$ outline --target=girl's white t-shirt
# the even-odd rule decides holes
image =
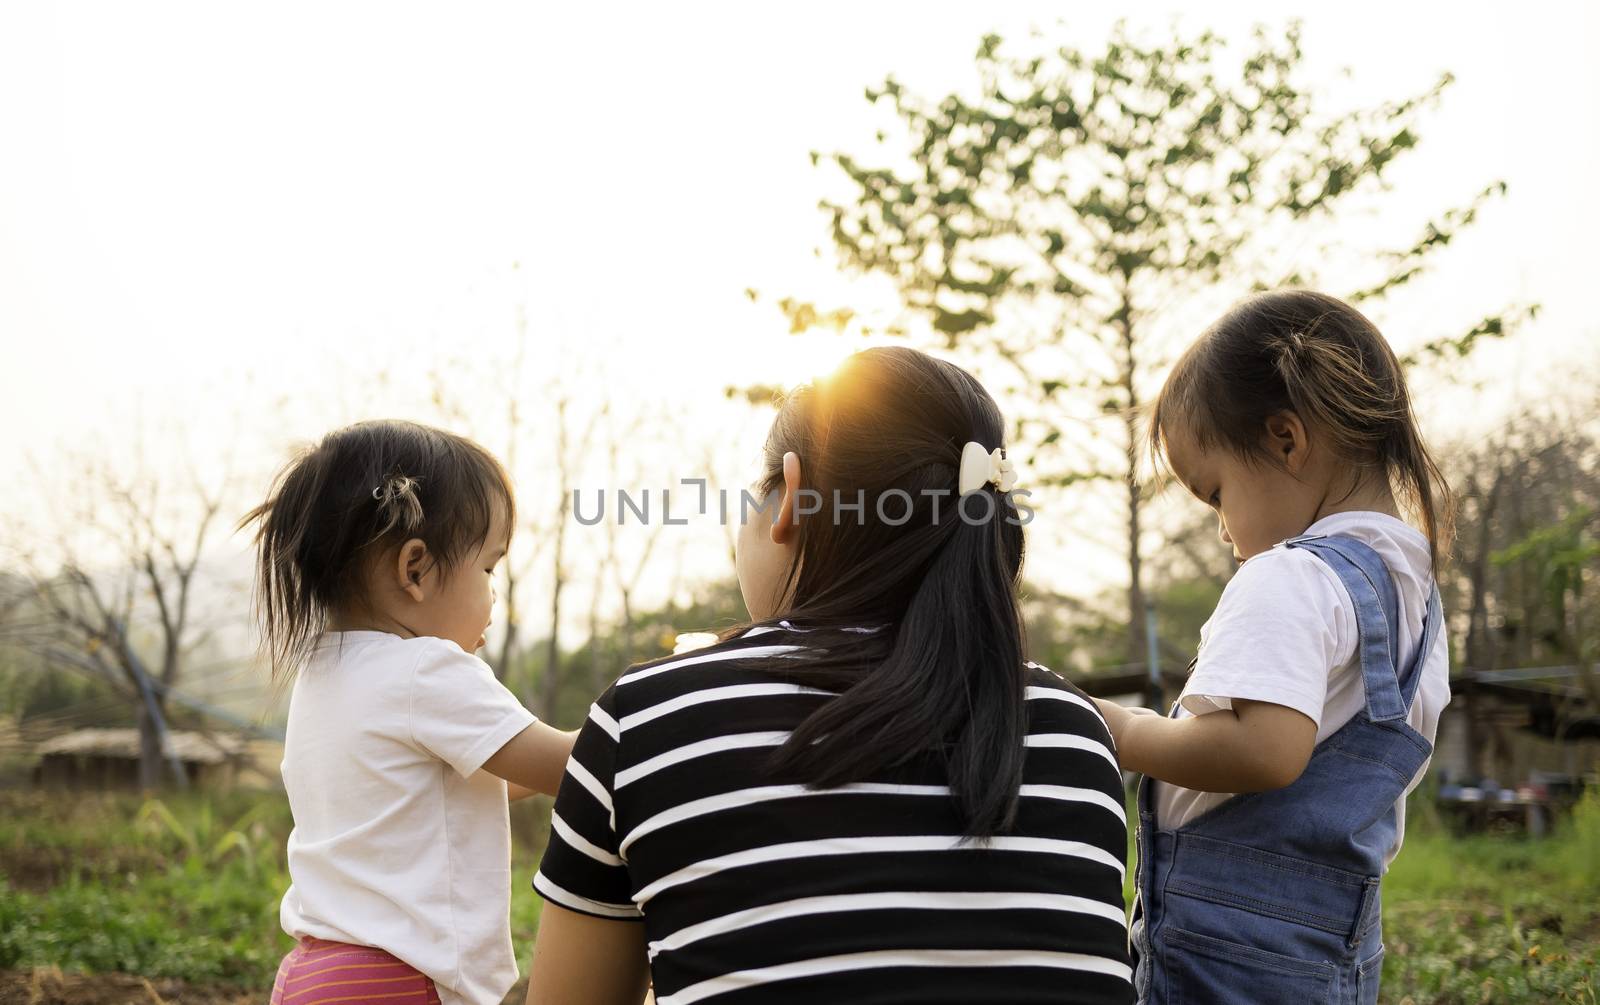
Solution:
[[[1316,722],[1318,744],[1349,722],[1365,705],[1358,654],[1358,634],[1354,606],[1336,573],[1312,552],[1279,545],[1244,562],[1227,586],[1213,615],[1202,628],[1197,661],[1179,700],[1179,718],[1229,709],[1234,698],[1270,702],[1298,710]],[[1434,580],[1428,538],[1409,525],[1383,513],[1361,511],[1336,514],[1311,525],[1306,534],[1349,536],[1368,545],[1379,555],[1396,583],[1402,625],[1400,657],[1404,668],[1416,649]],[[1421,679],[1407,722],[1432,744],[1441,712],[1450,699],[1446,634],[1440,631],[1421,669]],[[1156,781],[1152,795],[1159,827],[1181,827],[1231,798],[1231,794],[1200,792]],[[1399,829],[1385,862],[1397,854],[1404,831],[1404,793],[1397,806]],[[1427,769],[1425,763],[1405,790],[1408,795]]]
[[[499,749],[536,719],[494,676],[488,665],[450,641],[361,631],[327,634],[293,684],[282,773],[296,824],[287,842],[291,885],[282,902],[279,919],[286,933],[382,948],[433,980],[445,1005],[497,1005],[518,977],[509,931],[510,839],[506,782],[479,769]]]

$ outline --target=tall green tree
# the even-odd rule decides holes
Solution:
[[[1414,98],[1353,111],[1325,112],[1301,76],[1301,29],[1292,23],[1277,33],[1259,27],[1248,44],[1235,50],[1211,32],[1147,42],[1121,24],[1098,51],[1033,44],[1017,54],[996,35],[985,36],[976,51],[976,90],[931,97],[915,93],[891,76],[865,94],[894,113],[873,155],[812,154],[843,171],[846,195],[822,202],[832,219],[832,239],[847,267],[891,279],[905,307],[926,317],[947,346],[1007,364],[1024,396],[1018,427],[1034,484],[1115,483],[1125,503],[1130,662],[1142,658],[1147,487],[1141,476],[1139,421],[1152,370],[1165,361],[1156,334],[1175,305],[1204,286],[1264,287],[1315,282],[1314,276],[1272,271],[1273,248],[1327,219],[1356,194],[1382,189],[1387,168],[1418,143],[1417,121],[1450,82],[1448,76]],[[1373,300],[1414,279],[1504,185],[1494,182],[1465,204],[1427,222],[1409,247],[1377,256],[1369,284],[1346,295]],[[1502,334],[1523,314],[1509,311],[1481,321],[1465,334],[1444,333],[1418,350],[1418,356],[1463,355],[1480,338]],[[1071,425],[1072,407],[1088,426]]]

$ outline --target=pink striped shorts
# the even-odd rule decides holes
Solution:
[[[303,937],[298,945],[285,956],[279,967],[270,1001],[272,1005],[321,1005],[352,1002],[404,1002],[419,1005],[439,1005],[440,1000],[432,980],[382,949]]]

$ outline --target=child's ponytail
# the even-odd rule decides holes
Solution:
[[[424,516],[420,498],[418,479],[396,472],[389,475],[373,491],[373,497],[377,502],[380,525],[374,536],[375,540],[396,533],[407,535],[423,527]]]

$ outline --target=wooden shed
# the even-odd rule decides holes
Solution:
[[[1569,666],[1482,671],[1458,670],[1451,680],[1452,700],[1441,717],[1433,765],[1446,779],[1473,783],[1486,777],[1511,786],[1535,777],[1560,776],[1575,782],[1600,771],[1600,712],[1590,700],[1581,669]]]
[[[137,728],[92,728],[73,731],[43,742],[35,749],[41,760],[34,771],[34,782],[38,787],[103,789],[138,788],[139,780],[140,737]],[[168,735],[166,752],[180,759],[191,782],[198,785],[230,784],[234,779],[246,742],[230,735],[171,730]]]

